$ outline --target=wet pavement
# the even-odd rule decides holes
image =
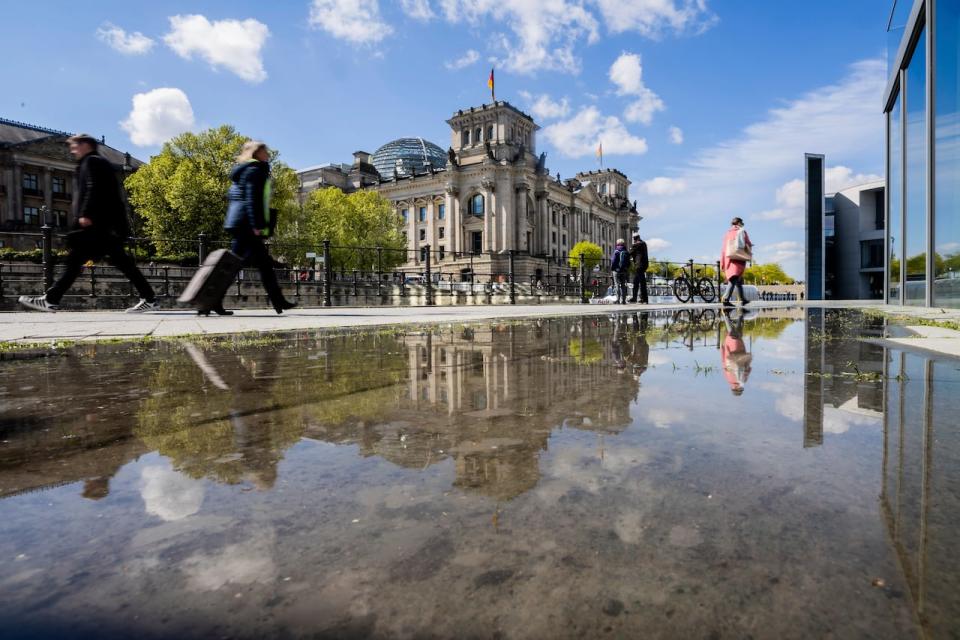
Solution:
[[[882,341],[885,320],[872,314],[834,309],[775,308],[722,318],[710,309],[331,332],[318,331],[143,345],[83,345],[56,356],[0,362],[0,636],[5,638],[78,637],[669,638],[956,637],[960,628],[960,501],[960,362]]]

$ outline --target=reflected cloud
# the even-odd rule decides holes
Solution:
[[[255,533],[250,539],[239,543],[227,545],[217,552],[212,554],[198,553],[186,559],[181,567],[186,575],[189,588],[198,591],[215,591],[229,584],[237,585],[259,583],[269,583],[276,580],[276,567],[271,553],[275,544],[275,534],[271,529]]]
[[[145,505],[146,512],[169,522],[180,520],[197,513],[202,505],[205,491],[202,483],[163,466],[156,465],[145,467],[141,473],[140,493]]]

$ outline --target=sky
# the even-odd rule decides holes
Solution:
[[[246,135],[267,141],[294,168],[351,160],[354,150],[370,151],[397,137],[420,136],[448,148],[451,134],[445,121],[457,110],[491,101],[486,78],[496,68],[496,96],[531,114],[539,125],[537,151],[546,151],[549,171],[564,177],[600,167],[595,151],[602,142],[604,166],[619,169],[632,179],[631,194],[643,216],[640,230],[656,259],[715,261],[731,216],[743,216],[759,262],[778,262],[794,277],[803,277],[803,153],[825,153],[829,191],[878,178],[883,174],[882,92],[886,79],[886,27],[890,3],[874,0],[809,0],[805,3],[744,0],[293,0],[251,2],[102,0],[85,3],[39,0],[5,6],[0,35],[10,53],[0,100],[0,117],[71,132],[87,131],[145,161],[175,134],[229,123]]]

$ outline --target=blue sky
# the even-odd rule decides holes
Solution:
[[[883,122],[880,100],[885,77],[887,3],[868,0],[785,2],[690,0],[286,0],[282,2],[151,2],[102,0],[83,4],[42,1],[5,6],[0,36],[16,57],[8,60],[0,116],[54,128],[105,135],[109,143],[146,160],[170,134],[226,123],[253,137],[265,139],[294,167],[350,161],[353,150],[371,150],[398,136],[422,136],[446,148],[450,143],[446,119],[457,109],[490,101],[486,81],[491,65],[497,68],[497,96],[535,115],[541,127],[537,146],[548,154],[548,168],[565,176],[597,166],[596,143],[603,141],[605,166],[620,168],[634,181],[630,192],[645,217],[640,228],[657,258],[715,260],[721,234],[732,215],[744,216],[761,261],[779,261],[794,276],[802,275],[802,200],[798,200],[805,151],[827,154],[828,188],[839,188],[883,174]]]

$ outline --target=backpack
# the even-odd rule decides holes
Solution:
[[[613,263],[613,271],[623,271],[628,269],[629,263],[629,253],[624,249],[617,249],[614,254]]]

